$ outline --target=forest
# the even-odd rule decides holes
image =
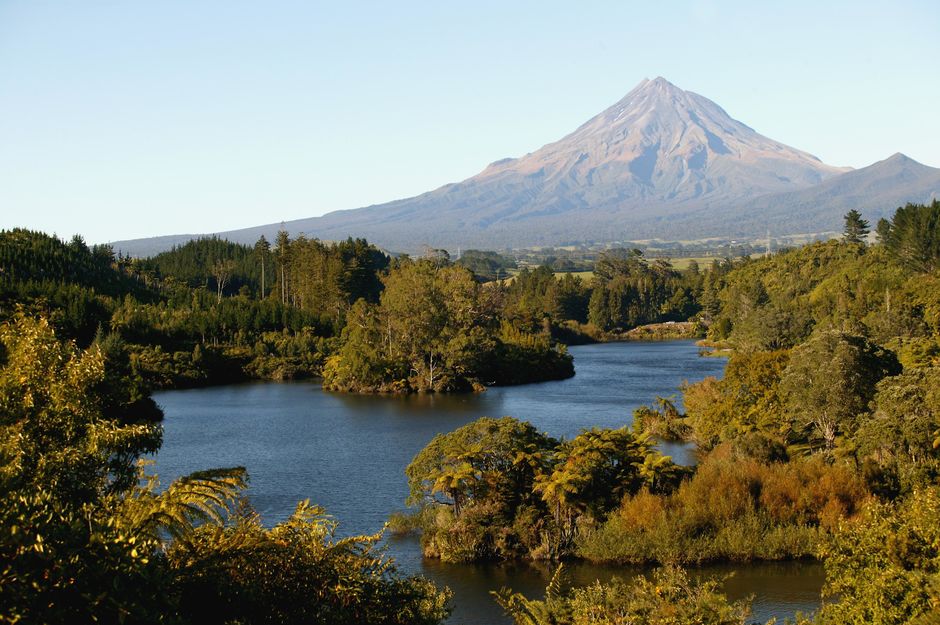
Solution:
[[[574,375],[565,343],[613,339],[643,324],[688,320],[704,335],[702,348],[728,354],[725,376],[684,386],[681,408],[671,398],[652,398],[623,429],[589,429],[560,441],[517,419],[485,417],[434,438],[407,467],[411,512],[391,519],[391,531],[419,531],[425,556],[455,562],[528,559],[556,563],[572,559],[657,566],[651,577],[568,589],[562,564],[541,600],[502,588],[493,597],[519,623],[746,623],[748,610],[680,567],[710,562],[816,558],[826,565],[825,605],[799,623],[933,623],[940,605],[940,202],[902,207],[873,228],[854,210],[846,214],[844,237],[755,258],[724,259],[680,271],[635,250],[612,249],[599,255],[590,280],[546,266],[515,268],[511,281],[484,274],[503,261],[483,253],[455,263],[438,250],[419,258],[391,257],[361,239],[330,243],[299,237],[241,246],[216,239],[201,239],[149,259],[126,258],[107,248],[18,229],[0,236],[0,623],[440,623],[449,613],[449,591],[400,573],[379,547],[380,535],[338,538],[336,522],[317,506],[302,501],[288,521],[267,527],[242,496],[248,477],[241,467],[209,469],[162,486],[140,458],[161,447],[160,411],[150,391],[254,378],[322,377],[324,387],[339,392],[458,392]],[[687,440],[699,450],[696,466],[679,466],[655,448],[658,440]]]

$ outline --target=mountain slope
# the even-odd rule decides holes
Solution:
[[[658,78],[643,81],[620,101],[594,117],[567,136],[522,157],[497,161],[472,178],[412,198],[285,223],[287,231],[330,240],[361,236],[392,250],[415,251],[427,244],[437,247],[513,247],[561,244],[571,242],[759,234],[765,232],[767,217],[785,216],[790,204],[805,206],[806,226],[788,232],[821,230],[814,220],[829,224],[836,205],[841,206],[858,182],[847,169],[829,166],[813,156],[763,136],[734,119],[712,101]],[[866,198],[893,208],[910,190],[932,185],[932,169],[910,161],[907,174],[892,175],[886,170],[872,177],[869,188],[879,193],[861,193]],[[115,243],[116,248],[135,254],[147,254],[190,239],[191,234]],[[271,240],[280,223],[219,234],[240,242],[251,242],[263,233]]]
[[[896,208],[909,202],[926,203],[940,196],[940,170],[922,164],[897,152],[889,158],[860,169],[851,171],[804,190],[766,195],[741,203],[736,210],[728,210],[727,217],[740,219],[750,215],[759,215],[778,231],[785,225],[789,232],[841,230],[843,226],[843,214],[852,209],[858,210],[874,225],[879,218],[892,216]]]

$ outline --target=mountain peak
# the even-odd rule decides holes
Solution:
[[[426,243],[435,247],[458,246],[513,247],[591,241],[624,241],[667,236],[681,238],[763,233],[768,226],[780,232],[814,232],[838,228],[845,211],[853,207],[877,217],[881,209],[940,195],[940,170],[927,167],[899,153],[855,173],[825,164],[816,157],[762,135],[732,117],[716,103],[658,76],[640,81],[629,93],[564,137],[523,156],[497,161],[475,176],[414,197],[355,210],[336,211],[322,217],[289,223],[290,232],[312,232],[325,240],[365,236],[392,250],[411,251]],[[242,241],[255,241],[260,233],[273,236],[280,224],[241,231]]]
[[[660,76],[651,80],[645,78],[624,96],[618,103],[614,105],[615,107],[623,103],[642,98],[657,98],[657,96],[666,96],[679,97],[683,96],[687,93],[679,87]]]
[[[791,190],[815,184],[845,170],[828,166],[813,156],[767,138],[729,116],[722,108],[707,98],[681,89],[661,76],[645,79],[619,101],[586,122],[571,134],[530,154],[487,169],[481,176],[505,176],[511,172],[524,176],[538,176],[547,183],[545,191],[557,185],[593,188],[592,195],[603,188],[603,202],[648,201],[685,202],[695,200],[723,201],[743,199],[754,194]]]
[[[683,90],[677,86],[661,76],[657,76],[657,77],[649,81],[649,85],[662,89],[675,89],[681,91]]]

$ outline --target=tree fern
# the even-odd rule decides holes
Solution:
[[[222,525],[232,510],[232,506],[248,483],[245,469],[240,467],[196,472],[176,480],[163,492],[157,492],[158,484],[155,476],[144,476],[142,462],[139,469],[145,483],[131,492],[121,503],[119,514],[122,523],[130,532],[159,540],[166,537],[185,542],[197,526],[207,523]]]

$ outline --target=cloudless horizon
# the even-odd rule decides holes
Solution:
[[[308,217],[412,196],[474,175],[494,160],[522,155],[558,139],[621,98],[644,78],[659,77],[711,99],[761,134],[813,154],[828,164],[863,167],[899,151],[926,165],[940,167],[940,80],[940,5],[930,1],[814,3],[800,0],[775,7],[760,3],[693,0],[658,5],[614,2],[343,3],[284,1],[47,2],[40,0],[0,0],[0,228],[24,227],[98,242],[183,233],[210,233]]]

